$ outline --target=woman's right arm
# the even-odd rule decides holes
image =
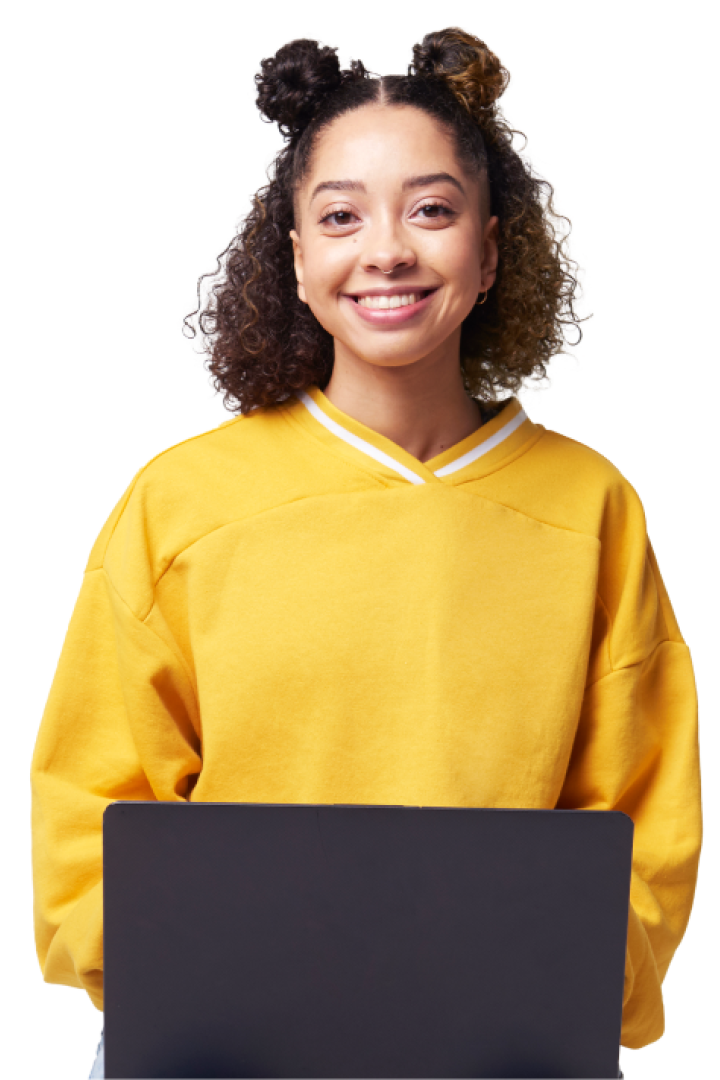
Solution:
[[[177,650],[152,627],[137,603],[138,589],[122,586],[140,580],[152,587],[153,575],[141,524],[142,511],[133,501],[131,485],[98,538],[88,563],[40,727],[31,767],[35,939],[44,980],[84,988],[98,1009],[103,1009],[102,824],[104,808],[114,800],[182,800],[201,765],[196,702],[190,676]]]

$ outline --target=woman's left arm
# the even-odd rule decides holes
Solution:
[[[661,984],[688,924],[697,878],[702,831],[696,688],[689,650],[681,635],[646,532],[643,509],[633,489],[625,483],[609,498],[601,539],[602,551],[590,668],[573,750],[557,808],[620,809],[635,822],[621,1041],[624,1046],[637,1049],[660,1038],[665,1028]]]

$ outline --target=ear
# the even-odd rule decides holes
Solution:
[[[480,269],[483,280],[483,288],[492,288],[498,275],[498,263],[500,256],[498,245],[500,226],[500,217],[491,217],[485,229],[485,234],[483,240],[483,264]]]
[[[307,303],[303,282],[303,262],[301,242],[297,232],[294,228],[289,234],[293,244],[294,266],[297,281],[298,285],[297,289],[299,298],[302,302]]]

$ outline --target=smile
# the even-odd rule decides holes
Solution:
[[[404,322],[423,311],[428,305],[432,296],[437,290],[436,288],[428,289],[409,289],[406,285],[403,289],[398,287],[388,290],[375,290],[353,295],[345,294],[345,299],[353,303],[354,308],[364,321],[389,326]]]
[[[361,306],[368,308],[382,310],[393,309],[403,306],[413,305],[427,294],[427,292],[420,291],[403,294],[389,295],[377,295],[361,296],[357,297],[357,303]]]

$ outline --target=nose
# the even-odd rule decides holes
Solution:
[[[369,272],[379,271],[386,275],[395,271],[407,269],[415,265],[417,261],[417,257],[407,232],[393,215],[384,215],[365,231],[360,262],[363,269]]]

